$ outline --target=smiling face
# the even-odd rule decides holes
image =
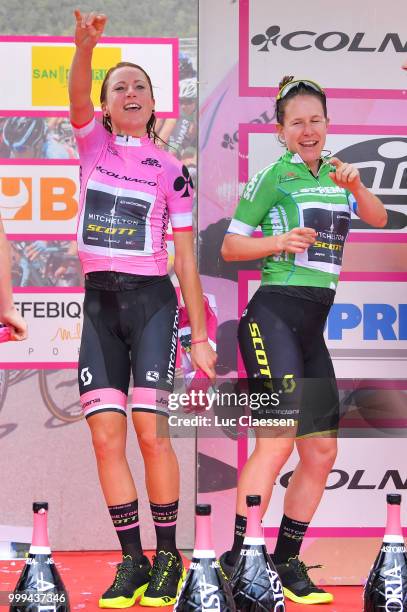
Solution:
[[[108,78],[106,90],[106,96],[102,103],[102,109],[104,114],[108,114],[111,120],[113,133],[122,134],[140,137],[146,134],[147,128],[147,124],[151,117],[155,102],[152,93],[150,84],[146,75],[141,69],[129,66],[123,66],[114,70]]]
[[[298,153],[311,170],[316,173],[318,169],[322,150],[325,145],[328,124],[329,120],[325,117],[323,107],[320,100],[317,96],[305,94],[299,94],[287,101],[284,110],[284,116],[283,125],[277,124],[277,129],[280,136],[285,142],[288,150],[294,153]]]

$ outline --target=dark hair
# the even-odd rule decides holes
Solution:
[[[145,70],[140,66],[130,62],[120,62],[109,69],[105,76],[101,87],[100,100],[101,105],[106,102],[107,95],[108,81],[111,75],[118,69],[124,67],[128,67],[135,68],[141,71],[145,76],[149,86],[152,98],[154,99],[153,89],[151,79]],[[158,139],[163,142],[161,138],[156,134],[155,129],[156,117],[153,110],[151,116],[146,125],[147,134],[154,142]],[[111,134],[112,132],[111,117],[103,115],[103,125]]]
[[[295,87],[291,90],[281,99],[276,99],[275,107],[275,111],[277,122],[282,126],[284,122],[284,118],[285,108],[288,101],[298,95],[311,95],[317,97],[320,101],[322,105],[325,118],[327,118],[327,110],[326,97],[323,91],[319,92],[315,89],[306,85],[304,82],[300,82],[297,87]],[[284,76],[279,84],[279,91],[287,84],[292,81],[297,79],[293,76]]]

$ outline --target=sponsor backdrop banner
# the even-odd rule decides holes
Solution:
[[[366,577],[383,531],[386,492],[405,490],[404,440],[383,439],[392,434],[386,423],[373,439],[364,439],[367,413],[362,407],[371,406],[369,388],[387,388],[401,425],[405,426],[406,405],[405,394],[406,351],[407,209],[407,132],[405,128],[407,75],[401,68],[407,57],[407,38],[401,26],[403,14],[407,18],[407,5],[397,0],[390,15],[385,5],[375,0],[369,11],[347,0],[339,17],[318,0],[310,6],[295,0],[290,11],[266,0],[208,0],[200,5],[200,154],[199,213],[200,269],[206,290],[217,296],[219,318],[218,339],[219,356],[218,369],[224,375],[232,375],[241,368],[236,349],[237,319],[258,286],[260,262],[225,263],[220,256],[220,249],[229,221],[244,186],[251,176],[277,159],[284,152],[275,135],[274,99],[279,81],[285,75],[314,79],[327,89],[330,124],[327,149],[345,161],[357,164],[365,184],[383,199],[390,220],[384,229],[369,228],[353,215],[335,307],[331,311],[325,333],[343,396],[352,385],[362,385],[360,415],[353,420],[353,439],[341,440],[338,460],[328,482],[327,491],[304,545],[305,563],[324,563],[324,569],[316,570],[316,578],[327,583],[360,584]],[[198,498],[213,504],[215,539],[218,554],[232,545],[237,476],[253,446],[253,440],[239,440],[230,432],[223,444],[203,438],[198,441]],[[287,474],[297,462],[294,455],[278,477],[275,494],[264,521],[271,552],[276,529],[280,522]]]
[[[28,160],[3,160],[0,169],[1,173],[0,182],[0,213],[6,233],[11,238],[20,234],[41,236],[60,234],[74,235],[76,230],[79,195],[79,161],[73,160],[31,160],[27,163],[22,163]]]
[[[0,93],[0,114],[29,114],[33,112],[57,115],[56,111],[67,113],[69,105],[67,88],[69,72],[75,48],[71,38],[63,37],[0,37],[0,60],[4,68],[4,86]],[[95,49],[92,59],[92,101],[97,110],[100,106],[99,102],[100,88],[108,68],[122,61],[132,62],[144,67],[151,77],[152,83],[161,85],[154,90],[157,113],[163,116],[176,116],[178,111],[177,96],[178,65],[177,61],[178,43],[177,39],[159,39],[103,38],[103,42]],[[22,84],[17,89],[14,85],[17,73]]]
[[[244,62],[245,78],[241,84],[246,95],[273,95],[280,76],[279,71],[283,65],[286,74],[308,74],[311,66],[314,80],[324,84],[331,96],[346,97],[361,96],[402,97],[402,91],[405,87],[405,77],[399,69],[402,55],[406,53],[406,36],[401,24],[407,17],[407,6],[401,2],[388,11],[386,5],[377,1],[373,2],[374,10],[366,11],[362,4],[356,4],[351,0],[345,0],[342,6],[343,12],[334,15],[322,0],[316,0],[309,11],[295,3],[295,13],[289,13],[283,4],[276,5],[271,9],[270,3],[254,0],[240,0],[239,44],[240,58]]]

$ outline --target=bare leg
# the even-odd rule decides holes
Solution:
[[[87,420],[91,431],[100,482],[105,499],[108,506],[124,504],[137,499],[137,493],[125,454],[126,444],[127,421],[123,415],[112,412],[91,415]]]
[[[291,478],[285,495],[284,506],[284,513],[292,519],[304,522],[310,522],[321,500],[329,474],[334,464],[337,453],[337,438],[312,437],[314,438],[297,439],[296,443],[300,460]]]

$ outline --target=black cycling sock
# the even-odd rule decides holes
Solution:
[[[276,545],[272,560],[277,564],[287,562],[289,558],[293,558],[299,555],[300,550],[304,536],[308,527],[309,523],[298,521],[291,519],[284,514],[281,522]]]
[[[108,506],[108,508],[122,548],[123,556],[127,555],[131,555],[134,560],[143,555],[140,537],[138,510],[138,499],[123,505]]]
[[[176,525],[178,510],[178,500],[168,504],[156,504],[150,501],[150,505],[157,538],[157,551],[163,550],[166,551],[176,552]]]
[[[244,516],[237,514],[236,513],[235,524],[234,539],[232,547],[227,556],[227,562],[232,565],[235,564],[239,556],[241,549],[242,548],[246,530],[247,518]]]

